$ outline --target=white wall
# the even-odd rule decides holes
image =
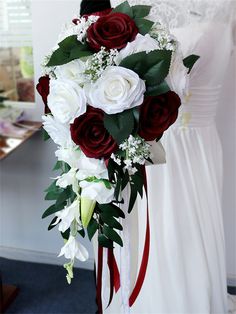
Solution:
[[[58,253],[62,243],[57,231],[46,232],[48,221],[42,221],[40,217],[43,211],[48,205],[43,199],[43,190],[49,183],[49,178],[52,174],[51,170],[55,161],[54,156],[54,146],[50,143],[43,143],[41,136],[37,135],[8,158],[0,163],[0,237],[1,255],[18,256],[23,259],[40,260],[55,262],[54,256]],[[229,276],[236,279],[236,218],[235,214],[236,204],[236,172],[235,164],[236,156],[236,135],[235,131],[236,119],[235,113],[236,101],[232,96],[235,89],[235,54],[228,71],[224,94],[222,98],[217,119],[217,123],[223,145],[225,173],[224,178],[223,211],[225,224],[227,259],[227,271]],[[63,23],[68,20],[79,11],[80,1],[57,0],[45,1],[33,0],[33,21],[34,53],[36,77],[40,77],[40,63],[43,57],[53,46]],[[39,117],[43,111],[42,103],[38,95],[36,99],[37,106],[34,113],[35,120]],[[90,248],[91,257],[93,256],[91,245],[86,243]],[[92,260],[87,266],[92,267]],[[9,247],[14,250],[3,249]]]
[[[47,231],[47,226],[50,220],[41,221],[41,216],[43,212],[51,203],[44,201],[44,190],[50,183],[49,177],[53,175],[52,168],[55,162],[54,152],[55,148],[53,144],[48,142],[44,143],[40,133],[23,145],[5,160],[0,163],[0,246],[2,246],[0,255],[32,260],[37,260],[48,262],[60,262],[55,258],[64,242],[57,231]],[[41,72],[40,65],[43,58],[55,44],[59,32],[63,23],[70,20],[75,14],[79,12],[80,1],[36,1],[34,0],[32,4],[33,14],[33,36],[35,68],[35,77],[38,78]],[[43,112],[43,106],[40,98],[37,94],[36,99],[36,106],[35,110],[31,111],[35,120],[39,120]],[[90,243],[86,240],[86,245],[90,251],[90,257],[93,259],[93,251]],[[85,267],[93,267],[93,260],[90,259]],[[45,254],[36,254],[40,252]]]

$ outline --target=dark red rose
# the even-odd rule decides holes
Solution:
[[[138,33],[138,29],[134,21],[128,15],[121,13],[111,13],[111,14],[100,17],[97,22],[93,23],[87,30],[87,37],[89,46],[94,50],[99,51],[102,46],[108,49],[121,49],[125,47],[127,43],[133,41]]]
[[[165,130],[166,130],[176,121],[178,114],[178,109],[181,105],[181,101],[178,95],[172,91],[166,93],[158,96],[151,97],[151,96],[145,98],[144,102],[140,108],[140,118],[139,135],[147,141],[150,141],[161,138]]]
[[[50,79],[48,75],[47,75],[39,78],[38,85],[37,83],[36,88],[39,94],[40,94],[45,105],[45,114],[50,113],[50,110],[48,106],[47,105],[47,100],[49,93],[49,87]]]
[[[104,115],[103,111],[92,107],[88,106],[87,112],[74,120],[73,124],[71,124],[71,133],[72,139],[81,149],[87,157],[94,158],[109,158],[112,153],[117,149],[117,145],[112,137],[105,128],[103,123]]]

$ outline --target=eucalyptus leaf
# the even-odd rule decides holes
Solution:
[[[60,203],[62,204],[56,205],[57,204],[52,205],[43,213],[42,217],[43,219],[51,215],[56,213],[57,212],[63,209],[64,209],[64,208],[66,204],[67,203]]]
[[[131,190],[130,194],[130,198],[128,210],[128,213],[131,213],[132,211],[137,198],[138,192],[138,191],[134,184],[130,184]]]

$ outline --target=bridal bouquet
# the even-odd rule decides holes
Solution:
[[[68,283],[73,277],[73,266],[76,258],[82,261],[88,260],[88,252],[77,240],[78,235],[84,237],[87,231],[90,241],[97,233],[99,245],[108,248],[113,247],[113,241],[122,247],[122,219],[126,218],[121,208],[122,200],[122,192],[128,185],[130,190],[128,213],[132,211],[138,194],[143,197],[144,176],[143,171],[146,163],[151,164],[155,156],[155,147],[165,131],[175,122],[182,97],[186,91],[189,72],[198,57],[192,55],[183,60],[176,40],[159,23],[154,23],[146,18],[152,8],[145,5],[130,6],[127,1],[115,8],[91,15],[76,17],[63,31],[56,46],[44,63],[44,75],[39,80],[37,88],[46,106],[43,124],[46,136],[51,138],[57,146],[56,156],[58,160],[54,169],[61,172],[46,191],[46,200],[55,201],[44,213],[43,218],[53,214],[55,215],[48,229],[57,226],[66,242],[59,254],[70,260],[66,265]]]

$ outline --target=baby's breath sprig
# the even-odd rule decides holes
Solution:
[[[100,77],[102,73],[108,66],[112,66],[116,64],[114,60],[118,53],[117,49],[106,50],[106,48],[101,46],[101,50],[97,53],[87,60],[87,64],[85,74],[87,77],[89,81],[95,81]]]
[[[122,152],[125,152],[125,157],[121,157],[117,154],[112,154],[111,157],[118,165],[121,165],[123,160],[124,168],[124,170],[128,170],[128,172],[132,175],[134,175],[138,170],[136,166],[134,165],[144,165],[146,161],[150,159],[151,155],[150,150],[150,144],[148,144],[145,140],[138,136],[136,136],[130,135],[129,138],[124,141],[119,147]]]

